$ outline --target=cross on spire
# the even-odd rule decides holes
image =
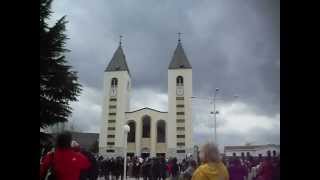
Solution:
[[[122,44],[122,40],[123,36],[121,35],[120,34],[119,46],[123,45]]]
[[[184,34],[180,32],[176,33],[178,34],[178,42],[181,42],[181,34]]]

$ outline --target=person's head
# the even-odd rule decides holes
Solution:
[[[73,140],[71,143],[71,147],[74,151],[79,152],[81,150],[80,147],[79,143]],[[83,148],[82,151],[85,151]]]
[[[172,160],[172,161],[175,165],[177,162],[177,158],[174,157]]]
[[[64,131],[66,132],[63,132],[59,134],[58,135],[56,141],[56,147],[59,148],[66,149],[71,147],[72,136],[70,132]]]
[[[219,150],[218,149],[216,145],[212,143],[208,143],[202,146],[204,147],[201,148],[199,156],[200,156],[200,160],[205,163],[212,162],[219,162],[221,161],[220,156]]]

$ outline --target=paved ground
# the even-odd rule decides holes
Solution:
[[[137,180],[134,178],[127,178],[127,180]],[[106,180],[102,177],[100,178],[96,179],[98,180]],[[143,180],[141,177],[139,180]],[[166,178],[166,180],[169,180],[169,178]],[[113,180],[111,178],[108,180]],[[119,180],[121,180],[120,177]]]

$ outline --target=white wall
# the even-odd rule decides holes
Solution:
[[[114,149],[117,151],[123,147],[123,142],[122,138],[123,128],[125,116],[125,112],[129,110],[129,94],[131,86],[131,81],[130,77],[127,71],[113,71],[104,73],[103,91],[102,108],[102,113],[101,126],[99,138],[99,154],[105,155],[107,147],[107,135],[109,107],[111,80],[113,78],[118,78],[117,95],[113,98],[117,98],[116,105],[117,105],[116,112],[116,119],[115,141]],[[129,91],[127,85],[128,81],[130,84]]]
[[[265,147],[258,148],[255,150],[231,150],[225,151],[225,156],[233,156],[233,153],[236,153],[236,156],[240,157],[242,152],[243,152],[246,157],[247,152],[249,152],[251,156],[258,157],[260,153],[263,157],[267,156],[267,152],[269,151],[271,152],[271,156],[274,154],[272,154],[274,150],[276,151],[277,155],[280,153],[280,147],[271,146],[267,146]]]
[[[176,115],[176,80],[177,76],[181,76],[183,77],[184,87],[184,94],[185,116],[185,136],[186,134],[185,141],[186,153],[190,152],[191,154],[193,149],[192,134],[192,108],[191,104],[192,90],[192,69],[169,69],[168,72],[168,100],[169,104],[168,113],[169,133],[169,137],[173,137],[168,140],[168,146],[170,153],[171,156],[177,156],[176,151],[177,146],[176,145],[177,138],[176,137]]]
[[[156,155],[156,126],[158,121],[163,119],[166,123],[166,144],[170,138],[168,138],[168,113],[164,112],[160,112],[150,109],[143,109],[132,113],[126,113],[125,116],[125,121],[126,123],[131,120],[134,120],[136,124],[135,145],[136,143],[136,155],[140,155],[142,147],[143,149],[144,147],[140,144],[142,144],[141,139],[142,141],[142,120],[143,116],[147,115],[150,116],[151,120],[151,128],[150,133],[151,147],[147,147],[151,149],[150,153],[151,157]]]

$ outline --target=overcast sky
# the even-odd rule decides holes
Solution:
[[[128,0],[53,0],[52,22],[66,14],[68,22],[67,27],[67,34],[69,38],[66,47],[72,51],[67,54],[67,60],[78,73],[80,82],[83,86],[83,90],[78,102],[72,104],[73,110],[72,121],[77,129],[87,132],[99,132],[101,110],[102,84],[104,71],[119,43],[119,34],[123,35],[123,47],[132,77],[132,83],[131,110],[144,107],[149,107],[167,111],[167,69],[177,43],[177,32],[182,32],[182,43],[193,70],[193,96],[204,97],[210,96],[215,88],[221,89],[218,96],[221,100],[217,101],[217,107],[220,113],[217,117],[218,125],[218,137],[220,146],[227,145],[241,145],[248,141],[255,144],[280,143],[280,39],[280,16],[279,1],[275,0],[200,0],[196,1],[188,0],[140,0],[136,1]],[[193,104],[194,143],[200,144],[206,141],[213,134],[209,124],[209,102],[194,99]],[[239,95],[237,99],[232,98],[234,94]]]

